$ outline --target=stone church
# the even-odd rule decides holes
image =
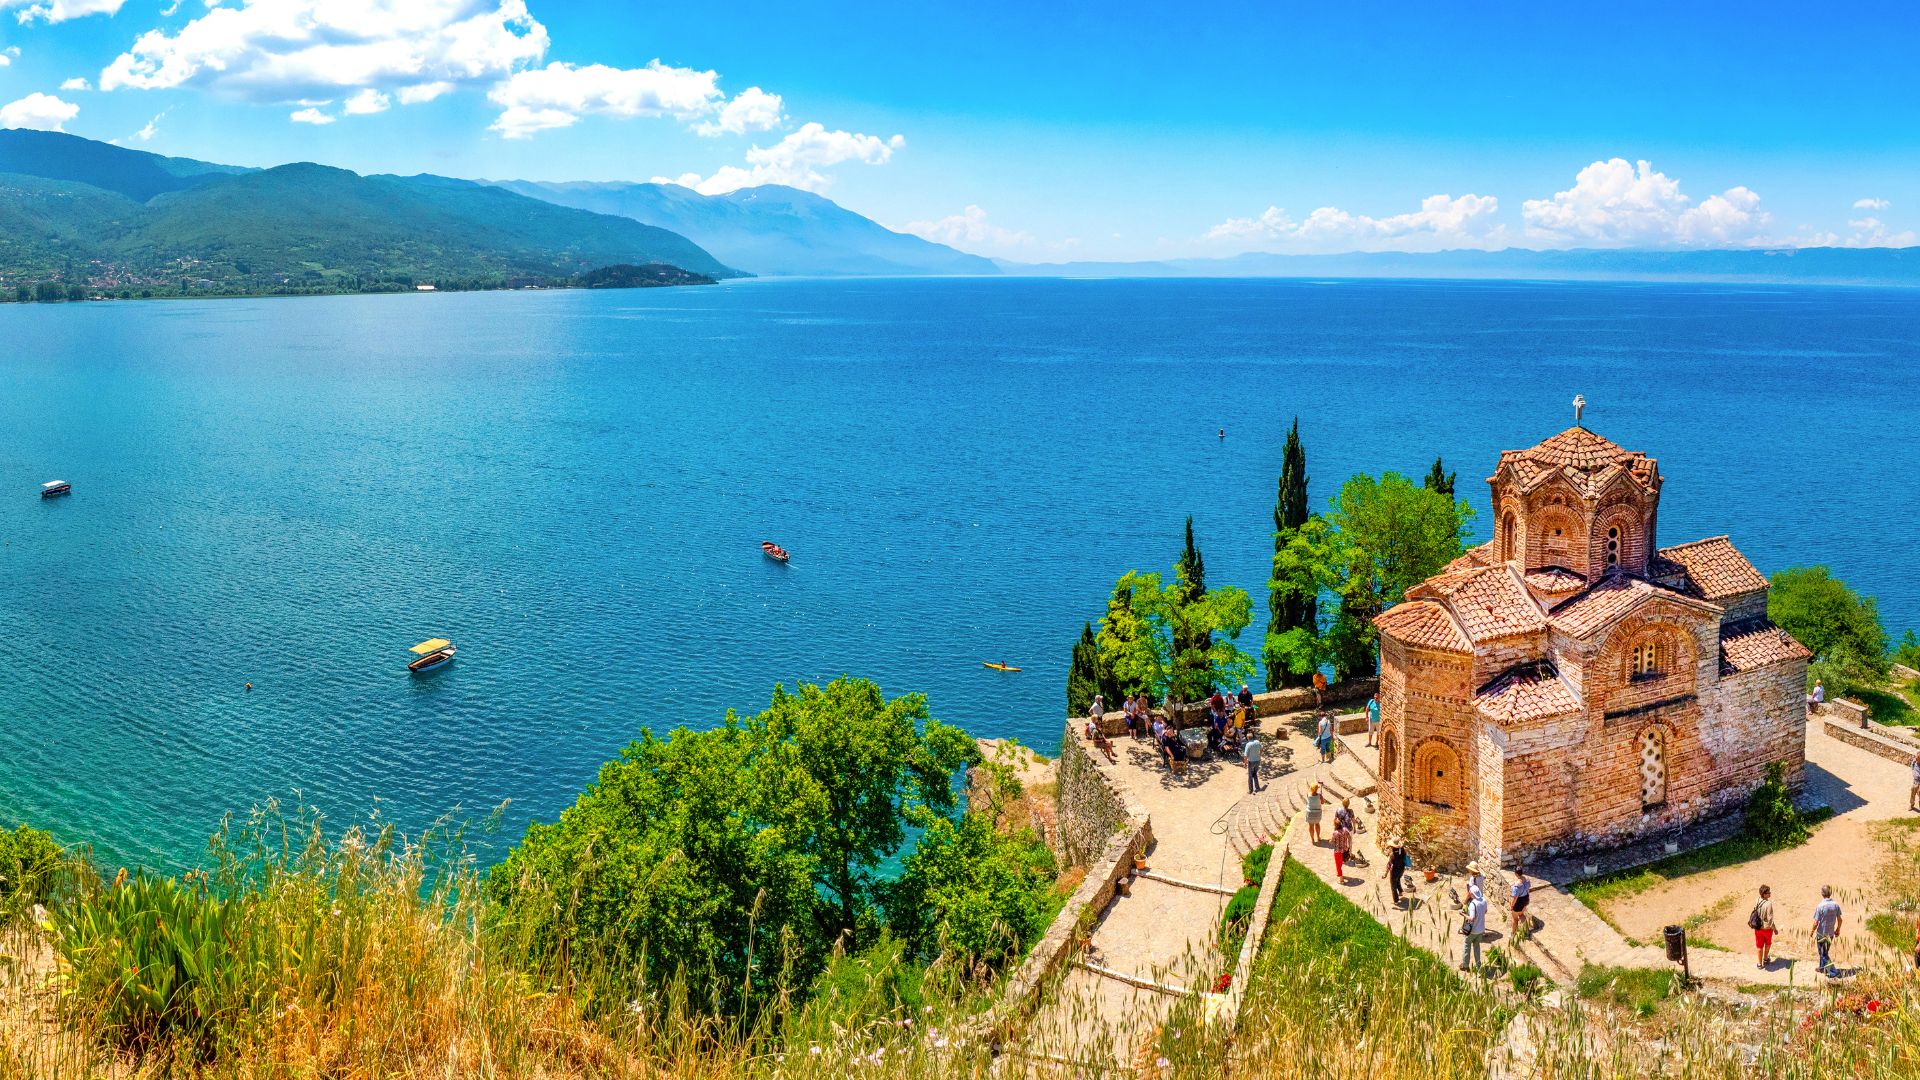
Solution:
[[[1376,619],[1381,644],[1379,784],[1383,821],[1392,830],[1423,816],[1469,852],[1508,864],[1633,841],[1737,808],[1776,761],[1796,787],[1804,771],[1806,649],[1767,618],[1768,582],[1725,536],[1662,548],[1655,542],[1661,478],[1656,461],[1577,425],[1529,449],[1504,452],[1491,478],[1494,539],[1465,553]]]

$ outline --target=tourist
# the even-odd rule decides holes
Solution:
[[[1151,733],[1153,738],[1157,741],[1162,740],[1165,734],[1166,728],[1166,723],[1164,719],[1156,715],[1151,722]]]
[[[1916,754],[1911,766],[1910,811],[1920,811],[1920,752]]]
[[[1326,676],[1321,671],[1315,671],[1312,677],[1312,685],[1315,697],[1315,705],[1316,711],[1322,707],[1324,694],[1328,686]]]
[[[1462,971],[1476,970],[1481,964],[1481,944],[1485,931],[1486,901],[1483,895],[1471,893],[1465,906],[1461,932],[1463,936],[1463,952],[1460,967]]]
[[[1093,740],[1096,746],[1105,756],[1110,764],[1117,764],[1117,755],[1109,738],[1097,727],[1093,727]]]
[[[1341,807],[1335,812],[1335,818],[1336,828],[1345,828],[1351,831],[1355,830],[1357,822],[1355,814],[1351,808],[1349,799],[1343,799]]]
[[[1368,739],[1367,746],[1372,747],[1377,746],[1377,736],[1380,720],[1380,708],[1377,694],[1369,698],[1367,705],[1367,725]]]
[[[1476,861],[1469,861],[1466,865],[1466,869],[1469,875],[1468,888],[1469,894],[1484,900],[1485,896],[1485,887],[1480,864]]]
[[[1813,931],[1819,962],[1816,970],[1830,977],[1837,977],[1838,969],[1831,963],[1831,946],[1841,932],[1843,921],[1840,905],[1832,899],[1832,887],[1824,884],[1821,889],[1822,901],[1815,909],[1813,919]]]
[[[1243,749],[1243,756],[1246,766],[1249,794],[1258,793],[1262,787],[1259,776],[1260,755],[1262,747],[1256,734],[1248,737]]]
[[[1136,714],[1144,732],[1153,716],[1152,708],[1144,691],[1136,696]]]
[[[1227,718],[1224,711],[1215,710],[1210,713],[1209,724],[1208,741],[1210,746],[1217,751],[1221,749],[1226,731],[1227,725]]]
[[[1176,775],[1184,772],[1185,760],[1184,749],[1174,729],[1169,727],[1164,729],[1159,737],[1159,742],[1168,764],[1169,771]]]
[[[1219,714],[1224,715],[1227,708],[1226,699],[1216,687],[1209,699],[1209,705],[1212,711]]]
[[[1137,700],[1133,697],[1124,698],[1123,708],[1124,720],[1129,737],[1137,740],[1141,733],[1141,724],[1137,704]]]
[[[1759,898],[1749,916],[1749,926],[1754,932],[1757,952],[1758,968],[1765,969],[1771,965],[1771,948],[1776,930],[1774,909],[1769,886],[1764,884],[1759,887]]]
[[[1323,808],[1323,802],[1320,792],[1320,786],[1316,781],[1310,787],[1306,802],[1306,817],[1311,842],[1317,846],[1321,841],[1321,824]]]
[[[1248,685],[1243,683],[1237,696],[1237,700],[1242,710],[1250,716],[1254,705],[1254,697]]]
[[[1530,900],[1531,885],[1523,866],[1516,869],[1516,879],[1511,888],[1511,933],[1515,943],[1522,941],[1530,931],[1531,918],[1527,913]]]
[[[1396,907],[1402,906],[1404,899],[1402,879],[1409,863],[1409,857],[1401,839],[1397,835],[1392,840],[1389,856],[1388,869],[1390,888],[1393,901]]]
[[[1347,878],[1344,871],[1346,858],[1352,847],[1352,832],[1349,824],[1336,815],[1336,826],[1332,835],[1332,842],[1336,879],[1343,884]]]
[[[1812,693],[1811,698],[1812,703],[1816,709],[1824,704],[1825,696],[1825,692],[1823,682],[1817,681]]]
[[[1322,711],[1317,720],[1315,741],[1322,763],[1333,761],[1332,740],[1332,725],[1330,716]]]
[[[1097,693],[1093,696],[1090,708],[1090,716],[1097,721],[1104,717],[1106,710],[1103,694]]]

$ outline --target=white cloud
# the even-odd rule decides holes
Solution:
[[[837,130],[830,131],[817,122],[809,122],[771,147],[752,146],[745,155],[748,167],[724,166],[705,179],[692,172],[676,178],[654,177],[655,183],[675,183],[709,194],[721,194],[742,188],[770,184],[781,184],[811,191],[823,190],[831,180],[818,170],[851,161],[877,166],[886,163],[895,151],[905,146],[904,136],[896,134],[889,138]]]
[[[402,105],[409,105],[429,102],[455,89],[451,82],[443,81],[436,81],[400,87],[395,93]]]
[[[624,69],[598,64],[580,66],[556,61],[543,68],[518,72],[489,91],[489,99],[504,109],[490,128],[508,139],[526,138],[539,131],[570,126],[583,115],[596,114],[625,119],[640,117],[671,117],[689,122],[715,111],[723,99],[716,72],[670,67],[655,59],[643,68]]]
[[[337,118],[316,107],[307,107],[291,113],[289,118],[292,122],[320,126],[332,124]]]
[[[24,128],[55,131],[62,131],[64,123],[73,119],[79,111],[78,106],[51,95],[37,92],[0,107],[0,128]]]
[[[343,112],[347,115],[370,115],[386,111],[391,105],[391,99],[388,94],[370,88],[359,91],[347,98],[343,105]]]
[[[962,212],[933,221],[908,223],[903,230],[933,241],[970,250],[989,249],[1001,250],[1032,247],[1035,238],[1027,232],[1008,229],[989,221],[986,211],[977,205],[968,205]]]
[[[11,65],[13,59],[20,55],[20,49],[16,46],[12,46],[4,49],[0,49],[0,67],[5,67]]]
[[[1206,240],[1275,243],[1292,250],[1315,251],[1439,249],[1445,247],[1482,247],[1505,242],[1505,229],[1494,220],[1499,203],[1495,196],[1436,194],[1423,199],[1419,210],[1378,218],[1333,207],[1317,208],[1302,221],[1296,221],[1283,209],[1271,206],[1257,217],[1228,219],[1205,233]]]
[[[1591,163],[1576,175],[1574,186],[1547,199],[1527,200],[1521,208],[1529,236],[1552,243],[1596,243],[1602,245],[1755,244],[1764,242],[1770,215],[1759,209],[1760,196],[1740,185],[1695,205],[1680,189],[1679,182],[1653,169],[1646,159],[1633,163],[1615,158]]]
[[[85,77],[72,77],[60,83],[60,90],[72,92],[84,92],[92,89],[91,83]]]
[[[124,0],[0,0],[0,10],[15,8],[21,9],[17,17],[20,24],[26,24],[38,19],[52,24],[96,14],[114,15],[123,6]]]
[[[168,110],[164,110],[159,114],[155,115],[146,125],[132,136],[133,139],[144,142],[150,141],[157,132],[157,124],[166,114]]]
[[[1891,202],[1885,199],[1868,197],[1857,200],[1852,204],[1854,210],[1883,211],[1891,207]]]
[[[1854,248],[1881,247],[1909,247],[1920,243],[1920,236],[1913,230],[1893,231],[1878,218],[1868,216],[1852,220],[1847,223],[1853,231],[1851,235],[1842,238],[1829,232],[1822,238],[1824,242],[1818,246],[1838,246]]]
[[[713,137],[728,134],[744,134],[748,132],[772,130],[780,126],[785,120],[781,95],[769,93],[756,86],[743,91],[725,104],[714,120],[696,125],[695,131],[702,136]]]
[[[353,90],[413,87],[440,82],[474,86],[499,79],[545,55],[548,34],[520,0],[244,0],[235,5],[210,0],[210,10],[171,34],[158,28],[142,35],[100,74],[101,90],[200,87],[260,102],[279,103]]]

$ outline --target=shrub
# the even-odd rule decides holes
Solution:
[[[1244,881],[1256,884],[1263,881],[1268,870],[1273,852],[1273,844],[1264,843],[1248,851],[1242,858],[1241,863]]]
[[[1744,830],[1747,836],[1773,847],[1789,847],[1803,842],[1809,834],[1807,823],[1794,805],[1792,794],[1785,784],[1783,766],[1776,761],[1768,766],[1764,781],[1750,796],[1745,808]]]
[[[1545,978],[1544,973],[1537,965],[1526,964],[1511,969],[1508,973],[1509,980],[1515,991],[1526,997],[1531,997],[1536,994]]]
[[[1236,891],[1229,900],[1223,912],[1219,932],[1220,949],[1223,955],[1231,959],[1237,956],[1256,906],[1260,890],[1259,885],[1247,885]]]
[[[1055,910],[1052,901],[1055,863],[1051,850],[1028,829],[1008,835],[995,830],[982,814],[968,813],[957,822],[944,818],[932,819],[912,853],[906,858],[901,877],[885,891],[888,922],[914,957],[927,959],[947,951],[966,961],[994,967],[1019,954],[1044,932]]]
[[[22,825],[10,832],[0,826],[0,916],[47,902],[62,863],[60,846],[44,831]]]
[[[1626,968],[1589,964],[1583,967],[1576,981],[1577,992],[1584,998],[1600,998],[1632,1010],[1635,1014],[1643,1017],[1651,1015],[1660,1003],[1673,994],[1677,972],[1666,969]]]

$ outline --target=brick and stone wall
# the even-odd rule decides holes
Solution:
[[[1124,795],[1105,776],[1079,726],[1070,723],[1063,739],[1057,767],[1057,829],[1059,853],[1068,865],[1088,865],[1105,849],[1113,836],[1127,826],[1129,817]]]
[[[1254,694],[1254,717],[1263,718],[1310,710],[1314,707],[1314,693],[1310,687]],[[1329,707],[1362,703],[1376,692],[1379,680],[1373,676],[1346,680],[1330,685],[1323,698],[1324,703]],[[1197,726],[1207,722],[1207,707],[1204,701],[1183,705],[1174,712],[1175,726],[1181,728]],[[1101,716],[1100,727],[1109,736],[1125,733],[1125,715],[1123,710],[1111,710]],[[1084,716],[1069,725],[1074,734],[1084,736]],[[1154,715],[1165,717],[1169,714],[1164,706],[1154,708]]]

